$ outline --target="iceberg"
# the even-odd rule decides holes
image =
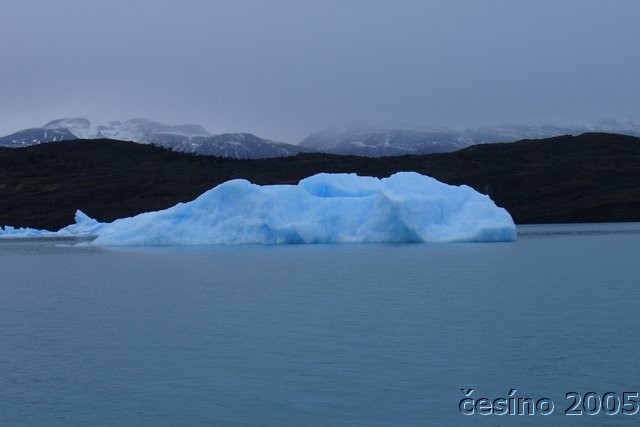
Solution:
[[[50,235],[54,236],[57,234],[48,231],[35,229],[31,228],[16,228],[8,225],[4,227],[0,226],[0,238],[14,238],[37,237]]]
[[[509,213],[495,204],[490,198],[465,185],[453,186],[414,172],[399,172],[387,178],[364,177],[353,174],[317,174],[302,180],[296,185],[257,185],[242,179],[231,180],[217,186],[190,202],[178,204],[165,210],[143,213],[133,217],[119,219],[109,223],[100,223],[78,210],[75,223],[55,233],[61,235],[97,235],[92,244],[110,246],[245,244],[438,242],[485,242],[512,241],[516,239],[516,227]]]

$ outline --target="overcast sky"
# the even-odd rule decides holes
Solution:
[[[198,122],[213,132],[244,131],[287,142],[298,142],[309,133],[333,124],[357,123],[461,126],[523,122],[568,122],[640,115],[640,0],[441,0],[108,0],[0,0],[0,135],[66,116],[83,116],[104,121],[143,117],[173,124]]]

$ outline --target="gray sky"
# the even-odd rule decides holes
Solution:
[[[353,122],[457,126],[500,124],[510,122],[571,122],[625,116],[640,117],[640,0],[378,0],[39,0],[0,0],[0,135],[66,116],[86,116],[103,121],[144,117],[173,124],[198,122],[213,132],[246,131],[274,139],[297,142],[310,133],[333,124]]]

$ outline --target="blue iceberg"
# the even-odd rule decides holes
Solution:
[[[302,180],[298,185],[256,185],[241,179],[228,181],[206,192],[191,202],[178,204],[166,210],[145,213],[107,223],[101,223],[78,211],[76,215],[76,223],[56,232],[62,235],[98,235],[93,244],[100,245],[180,245],[247,244],[336,243],[387,242],[468,242],[513,241],[516,237],[516,227],[509,213],[496,205],[491,199],[467,186],[452,186],[414,172],[402,172],[382,179],[351,174],[318,174]]]
[[[496,205],[490,198],[467,186],[451,186],[415,172],[403,172],[381,179],[350,174],[318,174],[302,180],[298,185],[256,185],[241,179],[228,181],[206,192],[191,202],[178,204],[166,210],[143,213],[133,217],[120,219],[110,223],[100,223],[78,210],[75,223],[54,233],[32,229],[0,228],[0,237],[58,237],[96,235],[93,245],[119,245],[141,246],[154,245],[267,244],[311,243],[420,242],[481,242],[512,241],[516,239],[516,227],[509,213]]]

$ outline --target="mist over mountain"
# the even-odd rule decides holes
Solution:
[[[582,125],[512,125],[458,129],[440,127],[421,128],[401,127],[384,127],[362,124],[328,128],[311,134],[297,145],[274,141],[246,133],[232,133],[214,134],[197,124],[170,125],[142,118],[102,123],[96,123],[84,118],[64,118],[51,121],[41,127],[22,130],[0,138],[0,146],[16,148],[44,143],[80,139],[113,139],[154,145],[180,152],[239,159],[255,159],[292,156],[302,152],[320,152],[333,154],[375,157],[453,152],[471,145],[489,143],[511,142],[527,139],[536,139],[567,135],[577,135],[589,132],[604,132],[635,136],[640,136],[640,121],[604,120]]]
[[[170,125],[141,118],[131,119],[123,122],[113,121],[102,124],[92,122],[85,118],[64,118],[51,121],[39,128],[26,129],[0,138],[0,146],[15,148],[65,140],[84,139],[113,139],[155,145],[181,152],[241,159],[250,159],[291,156],[303,151],[309,151],[294,145],[272,141],[246,133],[229,133],[214,135],[201,126],[193,124]]]
[[[273,141],[247,133],[227,133],[208,137],[190,137],[179,135],[156,134],[149,142],[155,145],[170,148],[174,151],[202,155],[239,159],[256,159],[293,156],[301,152],[307,152],[314,151],[295,145]]]
[[[66,129],[80,139],[99,139],[104,138],[124,140],[145,143],[152,143],[155,137],[162,135],[178,135],[190,137],[203,137],[212,136],[212,134],[199,125],[188,124],[184,125],[169,125],[142,118],[134,118],[123,122],[117,121],[113,121],[103,124],[92,123],[88,118],[64,118],[51,121],[44,126],[45,129]]]
[[[382,128],[366,125],[359,125],[329,128],[312,134],[301,142],[300,146],[314,151],[345,155],[353,155],[373,157],[451,152],[471,145],[489,143],[512,142],[525,139],[536,139],[553,137],[563,135],[578,135],[589,132],[604,132],[635,136],[640,136],[640,122],[607,120],[587,125],[560,126],[554,125],[509,125],[493,127],[481,127],[458,130],[445,128]]]

